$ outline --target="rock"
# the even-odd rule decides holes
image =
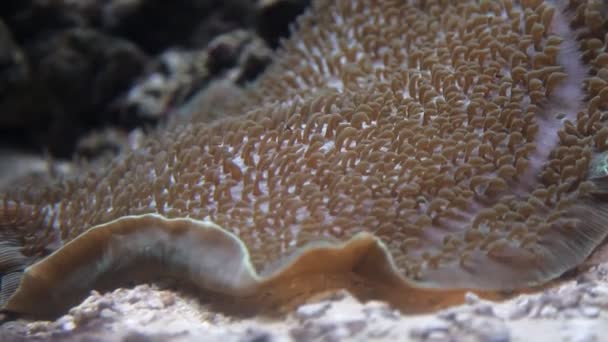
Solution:
[[[582,306],[580,309],[581,314],[585,317],[590,318],[595,318],[599,316],[600,312],[600,311],[597,307],[589,306]]]
[[[7,135],[12,133],[11,130],[31,124],[36,121],[40,115],[31,109],[34,107],[31,94],[33,88],[30,83],[30,68],[29,63],[25,54],[21,47],[15,41],[12,33],[4,21],[0,18],[0,108],[5,115],[0,115],[0,130],[5,131]],[[26,94],[30,94],[29,98]]]
[[[272,50],[260,39],[254,36],[253,38],[243,49],[238,61],[239,68],[240,70],[236,78],[235,82],[240,85],[243,85],[256,79],[266,68],[272,61],[274,54]]]
[[[272,60],[273,53],[260,38],[249,32],[238,30],[216,37],[205,50],[171,50],[162,54],[143,78],[136,83],[119,105],[123,116],[132,116],[134,121],[149,120],[163,120],[170,117],[178,116],[178,120],[195,120],[208,122],[233,111],[225,110],[224,105],[228,104],[233,105],[242,95],[242,86],[256,78]]]
[[[449,338],[450,325],[446,322],[440,321],[432,321],[421,327],[417,327],[412,329],[409,334],[411,338],[418,340],[422,340],[445,339]]]
[[[133,122],[147,121],[152,123],[165,118],[169,111],[179,106],[196,90],[204,85],[208,75],[205,63],[207,56],[205,50],[197,51],[168,50],[155,59],[149,66],[146,75],[139,79],[126,95],[120,101],[117,106],[123,120]]]
[[[19,87],[25,85],[29,78],[29,66],[22,50],[14,40],[11,32],[2,19],[0,19],[0,95],[12,87]]]
[[[110,157],[122,151],[125,151],[129,146],[129,135],[126,131],[113,128],[107,128],[100,131],[94,130],[81,137],[76,145],[76,153],[79,158],[83,158],[88,160],[100,157],[106,154]]]
[[[112,102],[121,92],[125,91],[142,72],[147,61],[147,56],[141,52],[137,46],[125,40],[105,35],[94,30],[77,28],[64,31],[47,41],[41,42],[31,49],[30,53],[33,61],[37,64],[37,72],[40,76],[39,81],[46,84],[55,101],[61,103],[65,111],[84,112],[100,109]]]
[[[260,38],[249,32],[241,30],[238,30],[219,36],[212,41],[207,48],[208,52],[207,67],[211,75],[216,75],[231,68],[238,67],[241,69],[235,81],[241,84],[247,81],[251,81],[265,69],[272,59],[272,52]]]
[[[272,48],[276,48],[279,44],[280,38],[288,37],[289,31],[289,27],[296,17],[302,13],[310,4],[310,0],[258,0],[258,12],[256,24],[257,32]]]
[[[48,148],[52,153],[63,156],[73,150],[79,131],[90,129],[91,125],[97,125],[103,122],[116,122],[119,118],[107,117],[111,104],[118,99],[119,95],[127,90],[144,69],[148,58],[134,45],[127,41],[105,35],[93,30],[76,28],[64,31],[51,39],[38,44],[30,51],[30,55],[36,66],[37,82],[44,84],[45,97],[48,98],[50,110],[56,114],[48,125],[48,135],[47,139],[55,143]],[[66,119],[71,125],[65,125]]]
[[[111,131],[127,134],[136,127],[153,127],[175,113],[187,104],[202,98],[199,94],[209,85],[224,82],[231,98],[241,92],[240,88],[259,76],[274,57],[268,44],[288,34],[287,25],[307,6],[309,1],[259,1],[241,0],[219,1],[181,0],[170,2],[157,0],[5,0],[0,8],[0,96],[0,111],[7,114],[0,117],[0,144],[42,151],[56,158],[104,158],[121,150],[122,138],[117,145],[111,141]],[[213,120],[224,113],[218,106],[211,106],[202,117],[206,120]],[[256,32],[260,23],[269,24],[274,22],[272,38],[267,30],[262,39]],[[218,86],[210,93],[217,94]]]
[[[0,127],[12,134],[31,139],[36,144],[43,143],[52,155],[63,157],[72,155],[79,135],[88,130],[93,125],[116,120],[108,117],[112,102],[116,100],[121,93],[126,91],[137,76],[143,71],[147,58],[137,47],[127,41],[102,34],[94,30],[82,28],[73,28],[59,32],[44,40],[29,42],[24,55],[17,49],[9,54],[14,62],[21,66],[10,66],[12,76],[5,77],[10,81],[2,82],[0,86],[6,89],[5,96],[0,97],[0,110],[12,114],[2,116]],[[28,134],[18,133],[27,129]]]
[[[155,0],[112,0],[102,7],[102,27],[115,35],[123,36],[139,45],[146,51],[151,54],[161,53],[167,46],[178,46],[182,48],[203,48],[217,35],[239,28],[244,28],[252,26],[252,16],[242,14],[254,13],[252,3],[246,0],[212,1],[184,0],[173,1]]]
[[[511,339],[509,330],[506,325],[502,320],[494,319],[477,319],[473,320],[471,326],[467,328],[474,337],[479,341],[490,342],[509,342]]]
[[[326,311],[330,309],[331,304],[326,302],[317,303],[309,304],[301,306],[297,309],[295,313],[296,317],[304,320],[312,318],[318,318],[325,314]]]
[[[240,87],[256,78],[270,62],[273,53],[264,40],[255,34],[257,16],[263,14],[254,0],[211,1],[181,0],[169,2],[162,0],[5,0],[0,9],[0,111],[7,114],[0,117],[0,144],[23,146],[38,151],[45,150],[54,157],[69,158],[73,157],[79,138],[91,131],[101,131],[107,127],[128,132],[136,127],[154,126],[213,81],[228,80]],[[108,147],[84,152],[87,159],[115,149]],[[296,18],[286,10],[281,19],[286,22]]]

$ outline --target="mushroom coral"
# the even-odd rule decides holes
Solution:
[[[608,234],[607,171],[608,128],[604,123],[608,106],[608,32],[601,1],[446,1],[337,0],[316,2],[297,22],[297,31],[284,43],[275,63],[233,103],[225,104],[226,118],[210,123],[191,121],[150,135],[141,147],[114,161],[107,170],[92,171],[41,190],[30,189],[6,193],[0,213],[0,270],[4,311],[37,317],[58,315],[93,288],[116,287],[120,279],[149,279],[166,275],[227,298],[267,298],[297,284],[304,293],[313,275],[328,280],[334,275],[353,273],[380,288],[390,282],[395,302],[422,293],[440,293],[454,289],[509,290],[543,284],[580,264]],[[349,278],[338,285],[349,287]]]

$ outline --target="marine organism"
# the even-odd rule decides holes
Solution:
[[[209,123],[192,121],[149,135],[141,147],[114,161],[108,169],[89,172],[42,189],[6,193],[0,213],[0,270],[4,311],[37,317],[58,315],[93,288],[117,286],[118,280],[168,276],[180,278],[197,287],[233,298],[268,298],[296,285],[306,295],[314,277],[322,282],[346,273],[395,290],[390,300],[414,301],[415,293],[440,293],[455,289],[508,290],[543,284],[581,263],[608,236],[607,170],[608,128],[605,123],[608,104],[608,27],[600,0],[571,0],[564,3],[538,0],[462,1],[320,0],[298,20],[296,33],[284,43],[275,63],[240,98],[226,105],[226,118]],[[348,287],[349,276],[336,282]]]

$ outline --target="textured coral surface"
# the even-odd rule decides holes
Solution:
[[[0,212],[5,235],[2,288],[6,300],[14,290],[24,267],[39,262],[25,272],[25,277],[7,309],[36,315],[38,297],[57,304],[74,287],[81,293],[142,261],[137,273],[166,273],[191,280],[196,286],[233,295],[262,296],[264,286],[290,287],[289,277],[349,275],[400,282],[402,296],[407,297],[406,287],[444,288],[513,289],[545,282],[580,264],[608,234],[603,162],[608,128],[602,127],[608,98],[608,54],[604,50],[606,28],[599,1],[571,1],[563,4],[539,1],[320,1],[298,21],[298,30],[286,44],[274,65],[240,98],[226,104],[223,111],[234,116],[208,124],[193,121],[150,135],[141,147],[115,161],[108,170],[96,170],[45,189],[9,193]]]

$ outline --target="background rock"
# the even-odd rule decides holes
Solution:
[[[112,130],[126,134],[137,127],[146,129],[164,121],[169,114],[214,81],[226,79],[240,88],[255,79],[270,62],[279,38],[288,35],[288,26],[310,1],[298,0],[263,1],[247,0],[17,0],[4,0],[0,6],[0,126],[0,147],[50,155],[56,158],[70,159],[75,155],[86,158],[96,157],[89,152],[80,155],[79,141],[82,137]],[[91,150],[108,150],[103,147]]]

